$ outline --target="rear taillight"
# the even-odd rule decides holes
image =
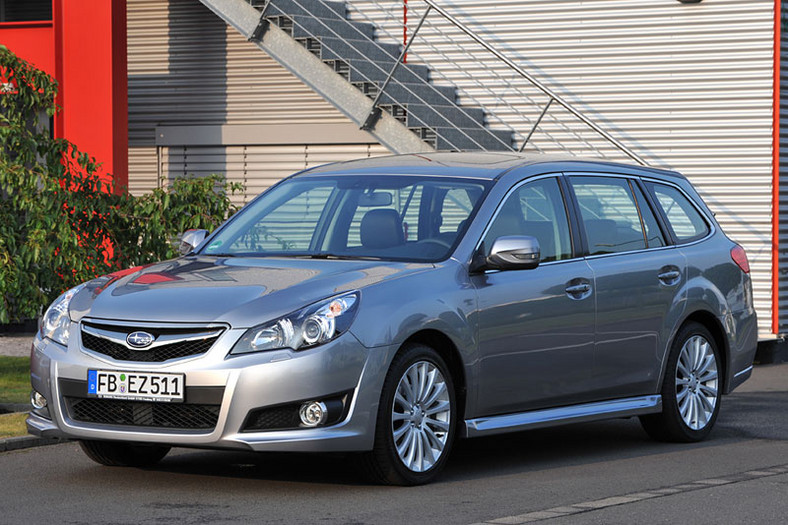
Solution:
[[[747,256],[744,248],[739,245],[735,245],[731,250],[731,258],[739,267],[744,273],[750,273],[750,268]]]

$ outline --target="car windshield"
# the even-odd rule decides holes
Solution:
[[[406,175],[326,175],[296,177],[283,181],[252,202],[227,223],[200,253],[205,255],[232,256],[373,259],[421,262],[434,262],[448,258],[492,183],[486,180]]]

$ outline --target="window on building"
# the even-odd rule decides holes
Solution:
[[[0,0],[0,22],[48,21],[52,21],[52,0]]]

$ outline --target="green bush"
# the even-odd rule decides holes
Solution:
[[[175,242],[178,234],[190,228],[212,229],[236,211],[228,196],[243,189],[241,184],[227,184],[221,176],[175,180],[167,187],[137,198],[101,179],[97,162],[65,139],[54,139],[42,123],[56,113],[57,82],[0,45],[0,324],[36,317],[44,307],[63,291],[79,283],[109,272],[176,256]]]

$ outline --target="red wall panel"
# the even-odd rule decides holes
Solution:
[[[0,43],[6,46],[10,51],[44,71],[54,76],[55,72],[54,31],[52,22],[15,22],[11,23],[0,23]]]
[[[30,22],[0,23],[0,43],[19,56],[55,77],[59,83],[58,103],[62,109],[55,119],[55,136],[70,139],[80,150],[96,158],[101,165],[101,173],[105,179],[113,178],[121,188],[128,185],[128,126],[126,40],[126,0],[53,0],[53,22]]]

